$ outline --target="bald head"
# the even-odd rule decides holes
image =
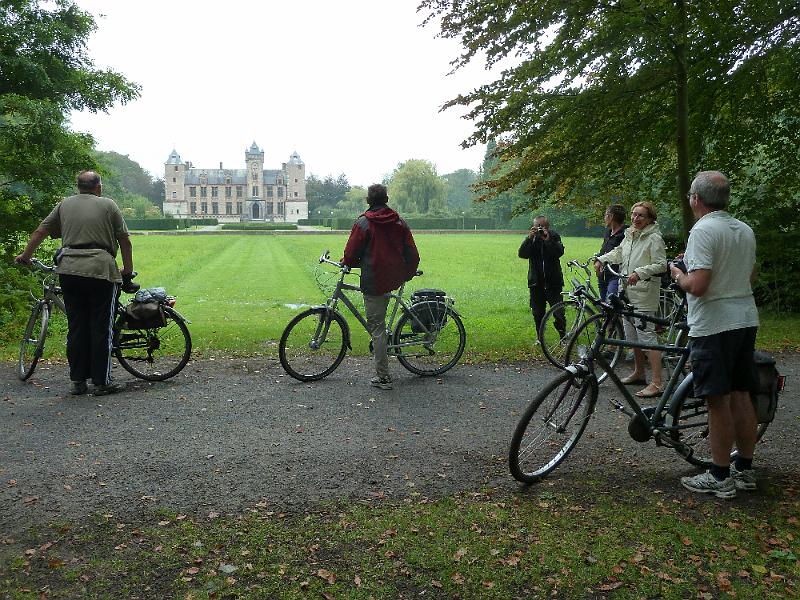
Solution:
[[[80,193],[96,193],[101,183],[101,178],[99,174],[93,171],[82,171],[77,178],[77,188]]]

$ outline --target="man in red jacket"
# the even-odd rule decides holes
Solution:
[[[390,297],[388,293],[412,278],[416,272],[420,258],[410,229],[397,213],[387,206],[388,196],[386,187],[375,183],[368,188],[367,202],[370,207],[354,222],[341,262],[351,267],[359,267],[361,271],[360,286],[363,294],[367,321],[372,340],[376,371],[376,376],[371,379],[371,385],[383,389],[392,389],[392,380],[388,369],[387,340],[385,318]]]

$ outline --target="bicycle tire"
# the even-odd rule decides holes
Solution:
[[[25,381],[31,377],[43,353],[50,315],[50,305],[44,301],[39,301],[33,307],[21,342],[18,360],[18,376],[20,380]]]
[[[163,381],[176,375],[185,367],[191,357],[192,341],[185,321],[169,307],[163,306],[167,325],[162,327],[145,329],[123,329],[121,322],[124,318],[119,316],[115,322],[113,340],[113,352],[120,365],[135,377],[149,381]]]
[[[537,337],[544,355],[550,363],[559,368],[564,368],[569,364],[564,358],[567,346],[572,335],[591,315],[595,314],[595,310],[588,301],[578,301],[570,299],[562,301],[550,307],[543,317],[537,332]],[[554,325],[554,312],[563,309],[566,321],[565,337],[561,339]]]
[[[431,332],[415,332],[413,326],[413,319],[409,313],[404,313],[399,320],[392,336],[392,343],[395,347],[395,353],[401,365],[412,373],[423,376],[430,376],[442,374],[457,364],[463,353],[466,343],[466,332],[462,321],[456,313],[449,308],[445,312],[445,318],[440,327]]]
[[[324,308],[311,308],[295,316],[286,327],[281,337],[279,345],[279,357],[281,365],[290,376],[300,381],[312,381],[322,379],[334,371],[342,361],[347,350],[349,329],[342,315]],[[317,348],[312,347],[324,324],[324,316],[329,314],[329,322],[327,334],[323,343]]]
[[[509,465],[512,476],[519,481],[528,484],[538,481],[555,469],[570,453],[581,437],[594,410],[598,395],[598,386],[595,378],[590,376],[581,378],[566,370],[547,384],[531,402],[521,417],[513,435],[509,451]],[[553,418],[565,418],[567,429],[561,432]],[[553,435],[563,435],[563,438],[554,439]]]
[[[689,373],[670,401],[665,417],[666,425],[671,428],[670,434],[673,440],[691,448],[692,452],[687,456],[679,446],[674,449],[690,464],[707,469],[712,465],[711,453],[709,440],[708,413],[705,399],[691,397],[690,392],[692,385],[693,374]],[[756,442],[760,441],[768,427],[769,423],[758,423]],[[736,456],[736,449],[731,454],[732,461]]]
[[[601,312],[593,315],[583,323],[571,337],[564,355],[567,364],[572,364],[579,361],[584,350],[591,346],[602,327],[605,317]],[[602,354],[607,354],[606,360],[613,371],[621,358],[625,349],[621,346],[609,346],[603,345],[600,350]],[[615,318],[610,326],[612,339],[624,340],[624,328],[619,318]],[[602,371],[597,377],[598,383],[602,383],[608,378],[608,372]]]

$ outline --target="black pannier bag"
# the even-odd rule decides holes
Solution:
[[[434,289],[421,289],[413,292],[410,298],[411,304],[411,311],[425,328],[424,330],[417,322],[412,320],[412,330],[416,333],[423,333],[426,331],[435,331],[441,329],[446,323],[447,319],[446,312],[447,312],[446,295],[445,291]]]
[[[754,356],[758,377],[758,385],[756,390],[751,393],[758,423],[770,423],[774,418],[777,407],[779,393],[783,390],[785,378],[778,373],[775,359],[767,353],[760,351],[755,351]]]
[[[132,302],[125,306],[124,313],[125,313],[124,324],[124,329],[150,329],[164,327],[166,324],[166,316],[161,303],[153,301],[151,302]]]

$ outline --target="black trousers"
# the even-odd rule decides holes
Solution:
[[[548,303],[551,307],[562,301],[561,289],[549,289],[539,285],[530,287],[530,304],[531,310],[535,323],[537,335],[540,329],[541,323],[546,311],[546,306]],[[566,330],[566,321],[563,309],[554,313],[554,325],[560,336],[563,338]]]
[[[116,294],[116,284],[106,280],[72,275],[60,275],[60,284],[62,289],[68,324],[67,344],[66,349],[70,370],[70,379],[76,382],[90,380],[96,385],[105,385],[110,382],[111,362],[112,331]]]

